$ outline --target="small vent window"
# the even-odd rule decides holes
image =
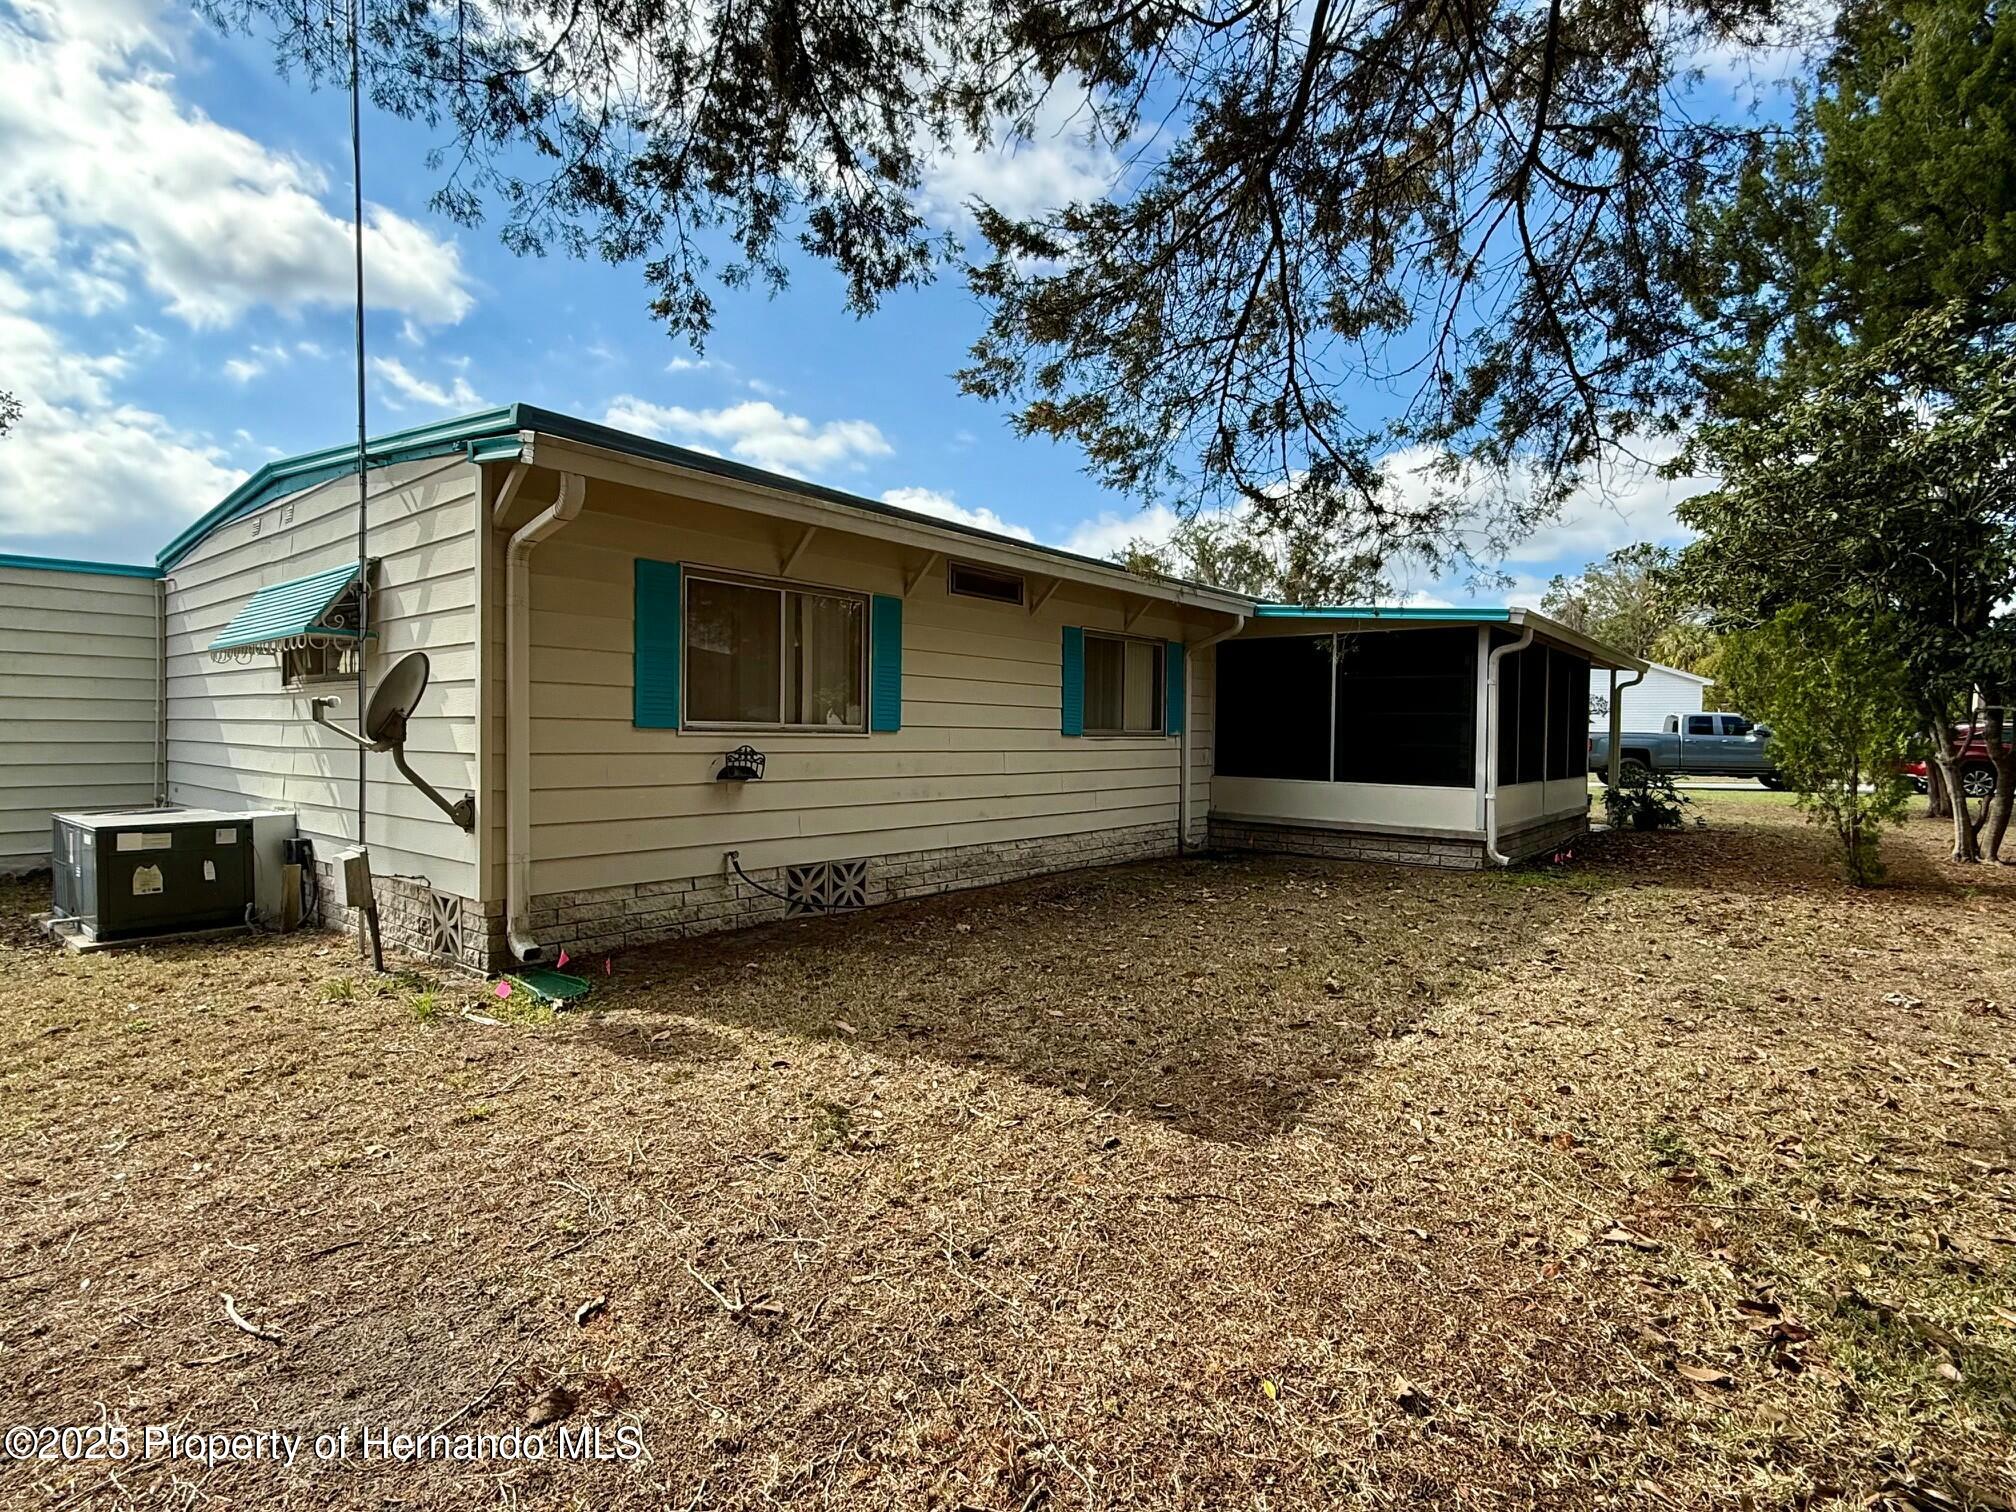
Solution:
[[[968,564],[954,562],[948,565],[948,592],[954,595],[972,597],[994,602],[1021,606],[1025,601],[1025,586],[1023,577]]]

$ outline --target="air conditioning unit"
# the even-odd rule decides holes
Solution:
[[[52,814],[52,855],[55,919],[89,941],[115,941],[249,923],[256,918],[276,920],[281,916],[281,843],[295,832],[295,815],[290,811],[227,811],[199,809],[144,809]]]

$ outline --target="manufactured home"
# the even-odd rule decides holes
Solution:
[[[1712,679],[1658,663],[1647,663],[1642,678],[1620,685],[1613,700],[1600,694],[1590,700],[1589,728],[1593,731],[1612,729],[1612,705],[1616,711],[1616,728],[1626,731],[1657,731],[1665,728],[1665,719],[1704,712],[1706,691],[1715,685]]]
[[[1218,846],[1481,867],[1555,850],[1587,826],[1586,720],[1591,674],[1643,667],[1529,611],[1286,607],[1033,545],[520,404],[372,442],[365,559],[359,568],[354,452],[341,448],[269,464],[166,546],[147,579],[159,593],[161,801],[211,811],[291,810],[305,850],[308,912],[343,926],[334,861],[357,843],[358,769],[375,895],[392,944],[484,969],[1085,866]],[[359,751],[317,720],[355,727],[358,661],[369,684],[414,651],[426,653],[431,679],[406,725],[401,761]]]

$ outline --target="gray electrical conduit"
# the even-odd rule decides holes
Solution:
[[[548,950],[533,938],[529,930],[530,794],[529,557],[532,549],[579,516],[585,495],[585,482],[579,474],[560,473],[558,498],[514,533],[506,549],[506,643],[505,647],[506,725],[504,768],[506,800],[507,942],[511,954],[526,965],[545,961]],[[506,477],[493,510],[493,524],[502,525],[532,465],[521,460]]]

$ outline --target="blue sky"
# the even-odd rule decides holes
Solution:
[[[0,446],[0,551],[140,562],[264,460],[337,443],[354,432],[347,99],[278,77],[264,43],[219,35],[175,5],[146,0],[0,0],[0,324],[0,385],[28,403],[25,421]],[[847,315],[837,279],[821,265],[801,262],[785,295],[719,290],[716,330],[702,359],[653,322],[638,268],[508,254],[489,227],[460,228],[428,212],[427,130],[366,111],[368,397],[374,434],[515,399],[619,425],[861,493],[1099,555],[1170,526],[1169,511],[1111,495],[1082,474],[1073,449],[1012,436],[1000,411],[959,394],[952,378],[984,317],[955,274],[924,291],[897,294],[866,321]],[[1674,540],[1673,486],[1626,469],[1508,557],[1513,586],[1483,596],[1534,604],[1546,579],[1638,539]],[[1062,131],[1011,153],[953,153],[938,164],[927,187],[936,220],[959,231],[970,195],[1024,210],[1099,191],[1113,169],[1101,151]],[[1417,595],[1466,602],[1465,584],[1420,582]]]

